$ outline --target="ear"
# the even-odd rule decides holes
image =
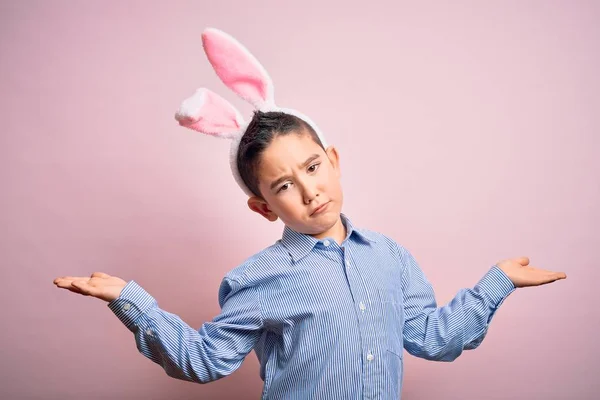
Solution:
[[[249,208],[253,211],[261,215],[268,220],[272,222],[277,221],[278,217],[270,208],[267,202],[260,198],[255,196],[248,198],[247,204]]]
[[[341,176],[339,154],[337,150],[334,146],[329,146],[325,151],[326,154],[334,170],[335,170],[338,177]]]

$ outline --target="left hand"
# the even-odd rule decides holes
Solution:
[[[550,283],[562,279],[566,279],[566,274],[563,272],[554,272],[529,266],[529,257],[521,257],[514,259],[503,260],[495,264],[510,278],[516,288],[522,287],[537,286]]]

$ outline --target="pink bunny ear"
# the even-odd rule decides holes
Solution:
[[[180,125],[203,133],[223,138],[234,138],[240,135],[241,127],[244,123],[243,119],[238,111],[229,102],[213,92],[204,88],[197,90],[193,96],[183,101],[179,110],[175,116]]]
[[[258,109],[267,108],[274,105],[274,93],[272,81],[264,68],[258,61],[244,46],[231,36],[222,31],[212,28],[207,28],[202,35],[203,47],[210,62],[220,79],[231,89],[241,97],[252,104]]]

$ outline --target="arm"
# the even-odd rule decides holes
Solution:
[[[154,299],[134,281],[130,281],[118,298],[107,305],[134,334],[138,349],[145,357],[162,366],[169,376],[179,379],[201,383],[206,383],[219,379],[232,373],[241,365],[246,355],[251,351],[261,334],[262,322],[257,290],[253,287],[243,288],[236,282],[225,278],[220,288],[219,299],[222,309],[221,313],[210,322],[205,322],[199,330],[192,329],[176,315],[161,310]]]
[[[411,253],[401,246],[397,246],[402,265],[402,288],[404,299],[404,313],[405,320],[403,333],[405,349],[411,354],[425,359],[441,361],[452,361],[458,357],[464,349],[473,349],[479,346],[485,336],[494,313],[515,288],[512,282],[500,268],[494,265],[472,289],[461,289],[447,305],[442,307],[437,306],[433,289]]]
[[[159,308],[156,300],[134,281],[126,282],[119,278],[96,271],[90,278],[80,277],[64,277],[55,279],[54,283],[59,287],[84,295],[96,297],[108,302],[108,306],[135,336],[138,350],[149,359],[162,366],[169,376],[179,379],[201,383],[207,383],[221,378],[230,374],[238,368],[259,338],[263,325],[258,294],[255,287],[244,287],[234,280],[225,278],[222,282],[219,292],[219,303],[222,309],[220,314],[211,321],[204,323],[199,330],[193,329],[178,317]]]

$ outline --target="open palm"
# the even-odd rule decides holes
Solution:
[[[109,302],[117,298],[125,286],[127,282],[117,277],[106,274],[102,272],[95,272],[89,277],[77,277],[69,276],[59,277],[54,280],[54,283],[57,287],[66,289],[79,294],[87,296],[92,296]]]
[[[566,279],[566,274],[563,272],[555,272],[537,268],[529,265],[529,257],[520,257],[520,258],[504,260],[497,263],[497,265],[512,281],[515,287],[520,287],[537,286],[550,283],[562,279]]]

